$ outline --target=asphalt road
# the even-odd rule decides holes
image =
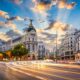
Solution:
[[[6,62],[8,63],[4,62],[1,62],[0,65],[0,80],[80,80],[80,66],[76,65],[62,64],[57,64],[52,62],[38,61],[21,61],[16,62]]]

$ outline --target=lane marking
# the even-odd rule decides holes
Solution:
[[[35,75],[29,73],[25,73],[25,72],[12,67],[11,65],[11,68],[8,64],[7,67],[15,71],[25,74],[29,76],[31,76],[38,79],[43,80],[51,80],[46,78],[45,78]]]
[[[56,72],[56,71],[64,72],[64,73],[71,73],[72,74],[73,73],[73,74],[80,74],[79,72],[75,72],[75,71],[74,72],[73,71],[59,70],[59,69],[46,68],[46,69],[49,69],[51,72],[53,70]],[[25,66],[27,65],[21,64]],[[32,68],[34,67],[34,63]],[[55,70],[57,70],[55,71]],[[37,63],[36,63],[37,64]]]
[[[46,68],[52,71],[53,70],[56,72],[57,71],[66,73],[71,73],[76,74],[80,74],[79,72],[77,72],[69,71],[56,69]],[[56,71],[55,71],[55,70],[56,70]]]
[[[64,76],[60,76],[56,75],[43,72],[33,70],[25,68],[22,67],[24,66],[19,67],[21,66],[17,66],[19,68],[17,69],[27,70],[38,73],[50,76],[54,77],[52,76],[54,76],[58,78],[61,78],[67,80],[76,80],[74,79],[65,77]],[[80,79],[76,79],[77,80],[80,80]],[[16,64],[15,67],[16,68]],[[50,79],[49,78],[49,80],[50,80]]]
[[[54,66],[58,67],[56,66],[68,68],[73,68],[74,69],[75,68],[80,69],[80,66],[76,65],[72,65],[68,64],[67,66],[67,64],[63,64],[53,63],[44,63],[44,65],[49,65],[47,66],[51,65],[49,66]]]

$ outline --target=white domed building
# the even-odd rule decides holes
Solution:
[[[24,30],[25,33],[24,38],[24,42],[26,46],[26,47],[29,51],[30,55],[31,58],[36,59],[37,59],[38,53],[38,48],[37,35],[36,30],[33,25],[32,22],[32,20],[30,20],[30,22],[29,27]]]
[[[24,44],[29,51],[29,54],[28,56],[30,60],[35,60],[35,59],[38,59],[39,57],[42,57],[43,55],[45,55],[45,51],[43,51],[43,49],[41,49],[41,47],[39,47],[41,45],[42,46],[42,43],[39,43],[37,39],[37,33],[35,27],[33,26],[33,24],[32,24],[32,20],[30,20],[30,23],[29,26],[24,29],[24,34],[23,35],[17,36],[16,38],[11,39],[3,44],[3,45],[1,45],[1,47],[0,47],[1,51],[5,52],[4,51],[10,50],[9,49],[13,49],[15,45],[16,46],[17,44]],[[11,31],[10,32],[8,32],[8,34],[11,34]],[[44,48],[42,47],[42,48]],[[39,52],[39,51],[41,51]],[[45,46],[44,47],[45,47]],[[40,55],[41,54],[41,55]],[[40,55],[40,56],[39,55]]]

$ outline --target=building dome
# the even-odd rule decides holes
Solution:
[[[36,30],[33,25],[32,22],[32,20],[30,20],[30,22],[29,27],[24,31],[30,32],[31,31],[35,31],[36,33]]]

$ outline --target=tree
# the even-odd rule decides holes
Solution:
[[[0,51],[0,58],[2,55],[2,58],[9,58],[7,54],[4,52]]]
[[[28,55],[28,49],[26,49],[25,45],[21,44],[17,44],[19,45],[16,45],[12,51],[12,56],[16,57],[16,60],[18,56],[19,57],[21,61],[22,56],[26,55],[27,53]]]
[[[7,52],[3,52],[3,57],[5,58],[9,58],[9,56],[5,53]]]
[[[0,60],[3,60],[3,55],[0,51]]]
[[[10,59],[12,56],[12,50],[7,50],[5,53],[8,57]]]

